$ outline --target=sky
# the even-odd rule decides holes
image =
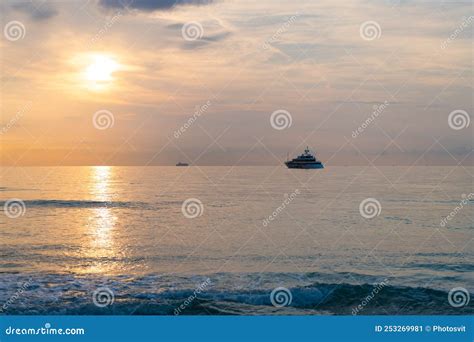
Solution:
[[[0,3],[1,118],[0,123],[1,165],[173,165],[179,161],[200,165],[276,165],[310,147],[327,165],[473,165],[473,47],[474,12],[471,1],[433,1],[387,0],[320,1],[136,0],[79,0],[75,1],[5,0]]]

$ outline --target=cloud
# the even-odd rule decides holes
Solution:
[[[209,20],[199,23],[202,27],[202,37],[193,41],[184,41],[182,38],[182,31],[184,27],[185,29],[187,23],[181,22],[173,23],[166,26],[178,39],[181,43],[181,48],[185,50],[191,50],[201,48],[213,43],[219,42],[224,40],[228,38],[232,33],[227,27],[223,26],[222,22],[215,20]]]
[[[100,4],[104,7],[109,8],[125,8],[134,9],[138,10],[151,12],[157,10],[169,10],[174,8],[178,6],[189,5],[205,5],[209,4],[213,2],[213,0],[100,0]]]
[[[186,50],[190,50],[198,48],[203,47],[211,43],[221,41],[227,38],[231,33],[229,32],[224,32],[213,35],[209,35],[195,41],[183,43],[182,48]]]
[[[34,21],[40,21],[49,19],[57,15],[58,13],[56,9],[50,5],[46,3],[38,7],[35,6],[31,3],[19,3],[12,5],[12,9],[28,14]]]

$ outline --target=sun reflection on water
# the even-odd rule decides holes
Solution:
[[[110,188],[109,190],[111,175],[112,177],[112,168],[109,166],[94,166],[92,169],[92,181],[91,194],[94,198],[94,200],[101,201],[110,201],[111,199]]]
[[[114,265],[111,259],[116,257],[119,253],[119,248],[114,237],[118,218],[115,214],[113,206],[114,196],[110,187],[111,179],[113,175],[113,168],[106,166],[96,166],[91,168],[90,186],[89,191],[91,200],[101,202],[98,208],[91,208],[89,219],[89,228],[90,244],[87,250],[87,258],[91,258],[95,261],[84,270],[85,273],[100,273],[113,271]]]

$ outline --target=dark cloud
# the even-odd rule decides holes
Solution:
[[[232,33],[225,28],[221,26],[218,22],[206,22],[203,28],[202,37],[199,38],[193,41],[189,41],[183,42],[182,47],[183,49],[188,50],[200,48],[210,44],[224,40],[229,37]],[[175,35],[179,36],[179,40],[182,41],[182,30],[186,23],[176,23],[167,25],[166,28],[170,29]]]
[[[216,42],[223,40],[229,36],[231,32],[223,32],[218,34],[210,35],[206,36],[198,40],[189,42],[182,44],[182,48],[186,50],[190,50],[203,47],[211,43]]]
[[[28,14],[33,20],[40,21],[45,20],[53,17],[58,14],[57,10],[49,4],[45,3],[40,6],[36,6],[31,3],[19,3],[12,5],[12,9]]]
[[[104,7],[109,8],[124,8],[135,9],[143,11],[168,10],[178,6],[189,5],[206,5],[211,3],[215,0],[100,0],[100,4]]]

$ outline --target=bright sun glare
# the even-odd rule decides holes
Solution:
[[[119,65],[117,61],[113,58],[109,56],[103,55],[94,55],[91,59],[85,70],[85,76],[86,80],[90,82],[89,87],[96,89],[102,89],[109,85],[113,80],[113,73],[119,69]]]

